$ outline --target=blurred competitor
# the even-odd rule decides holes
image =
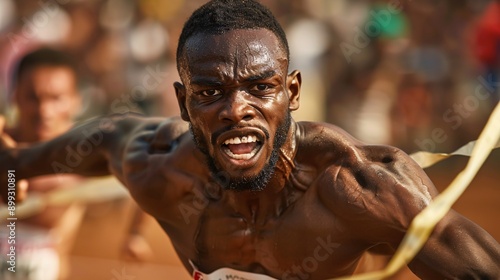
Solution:
[[[67,171],[83,175],[114,175],[124,184],[141,207],[156,218],[170,239],[184,265],[196,279],[323,279],[352,274],[360,270],[359,259],[368,249],[392,254],[401,241],[413,218],[431,202],[437,191],[422,169],[404,153],[394,147],[365,145],[331,124],[293,121],[290,113],[299,107],[301,75],[298,71],[289,72],[289,49],[284,32],[272,14],[256,1],[213,0],[196,10],[185,25],[179,40],[177,63],[181,81],[174,84],[182,118],[145,118],[137,115],[115,116],[90,121],[51,141],[28,148],[7,150],[0,154],[0,178],[4,183],[7,169],[15,169],[20,179],[52,173],[51,162],[64,163],[66,154],[59,151],[60,147],[76,148],[83,143],[94,143],[93,150],[81,163]],[[500,250],[498,242],[482,229],[456,212],[451,210],[437,226],[426,244],[409,266],[414,273],[425,279],[499,279]]]
[[[76,66],[70,57],[59,51],[46,48],[40,48],[26,55],[20,60],[14,73],[13,83],[13,105],[17,107],[17,121],[15,126],[5,129],[12,139],[9,144],[21,146],[52,139],[60,135],[73,126],[74,119],[81,109],[81,98],[77,88],[78,80]],[[79,225],[84,211],[84,206],[76,203],[65,206],[49,206],[40,213],[16,222],[16,239],[17,269],[15,274],[9,273],[4,265],[2,274],[5,279],[11,279],[13,275],[21,279],[62,279],[67,270],[66,263],[66,258]],[[37,195],[74,186],[82,180],[78,175],[49,175],[28,179],[29,195]],[[2,246],[7,242],[7,229],[3,226],[0,230]],[[2,257],[7,256],[2,251]]]

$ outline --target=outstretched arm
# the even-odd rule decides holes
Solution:
[[[15,170],[15,175],[17,180],[43,175],[66,173],[72,173],[87,176],[115,175],[119,180],[123,181],[123,171],[120,164],[126,156],[126,148],[131,139],[148,125],[153,131],[163,119],[149,119],[143,118],[138,115],[116,115],[110,117],[93,119],[79,125],[62,135],[47,142],[42,142],[29,147],[10,148],[3,146],[0,152],[0,178],[4,178],[9,170]],[[2,191],[2,197],[5,198],[5,191]]]
[[[422,249],[415,258],[409,265],[410,269],[416,274],[423,279],[454,279],[500,279],[500,248],[498,242],[484,230],[474,223],[453,211],[451,211],[438,224]]]
[[[100,118],[93,119],[76,126],[62,135],[47,142],[41,142],[28,147],[11,149],[2,152],[3,156],[6,160],[7,168],[16,170],[16,174],[18,178],[28,178],[43,175],[65,173],[72,173],[89,176],[98,176],[111,174],[108,168],[108,158],[119,151],[123,146],[127,138],[130,137],[131,131],[127,132],[126,127],[132,125],[132,121],[127,118],[119,117],[115,117],[99,119]]]

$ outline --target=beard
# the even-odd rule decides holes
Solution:
[[[276,165],[279,159],[280,149],[286,142],[291,123],[291,113],[288,109],[285,119],[278,127],[274,136],[273,147],[270,157],[262,170],[255,176],[230,177],[227,172],[220,168],[215,161],[214,157],[209,154],[207,142],[196,129],[194,129],[190,122],[189,127],[197,148],[204,154],[207,164],[212,175],[220,184],[225,190],[246,191],[260,191],[264,190],[274,173]],[[269,140],[269,133],[266,129],[261,128],[266,136]],[[235,127],[229,127],[224,130],[225,131],[233,129]]]

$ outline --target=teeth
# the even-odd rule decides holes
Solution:
[[[257,137],[255,136],[250,135],[241,137],[236,137],[229,139],[227,139],[224,143],[225,145],[232,144],[250,143],[257,142]]]
[[[228,156],[229,156],[234,159],[242,160],[246,160],[250,159],[257,153],[258,149],[256,146],[250,153],[244,154],[235,154],[231,152],[228,148],[225,148],[224,150]]]
[[[246,136],[230,138],[225,141],[224,142],[225,145],[233,144],[250,143],[257,142],[257,136],[253,135],[246,135]],[[251,158],[256,154],[259,149],[260,148],[256,147],[250,152],[246,154],[236,154],[232,153],[230,149],[226,147],[226,148],[223,149],[230,158],[241,160],[247,160]]]

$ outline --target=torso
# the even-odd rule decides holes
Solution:
[[[276,216],[261,223],[249,221],[227,206],[225,193],[211,177],[201,154],[197,151],[190,134],[183,125],[169,123],[150,128],[150,134],[146,133],[131,142],[129,153],[149,145],[148,154],[135,153],[123,164],[127,177],[123,179],[134,197],[143,209],[155,217],[170,238],[183,264],[192,272],[189,259],[203,272],[208,273],[223,267],[264,274],[281,279],[307,279],[323,279],[343,275],[352,274],[361,255],[372,246],[377,245],[380,235],[397,242],[402,236],[378,229],[377,218],[391,228],[405,228],[414,211],[412,206],[400,213],[376,212],[370,206],[393,201],[393,196],[374,186],[375,182],[387,182],[387,175],[398,183],[408,179],[406,175],[397,175],[402,166],[394,165],[396,153],[392,147],[365,147],[336,128],[314,123],[299,123],[297,151],[293,161],[292,172],[286,181],[284,189],[287,193],[287,207]],[[419,196],[411,193],[408,199],[422,199],[410,203],[425,204],[428,198],[421,186],[417,186]],[[388,164],[396,166],[387,170]]]

